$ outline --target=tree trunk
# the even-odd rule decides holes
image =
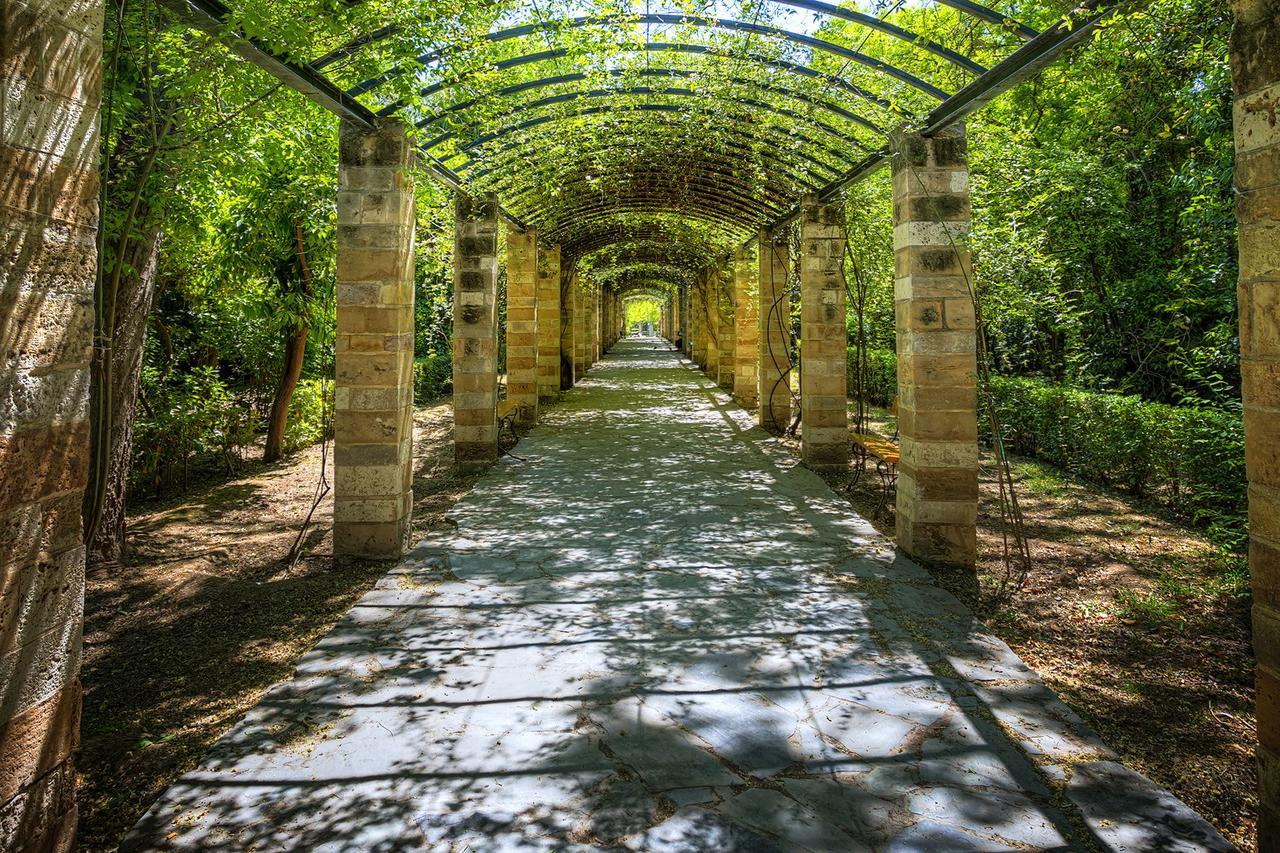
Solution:
[[[271,408],[264,457],[265,462],[276,462],[282,455],[290,405],[302,371],[309,329],[306,321],[299,321],[293,325],[286,336],[283,368]]]
[[[89,565],[120,563],[124,557],[127,483],[132,458],[133,428],[139,391],[146,331],[156,288],[156,271],[161,235],[159,228],[152,228],[128,242],[122,262],[123,266],[115,296],[114,324],[110,332],[112,344],[104,361],[102,349],[95,349],[91,399],[93,404],[92,421],[97,424],[104,398],[102,389],[108,389],[110,423],[97,434],[106,445],[102,456],[105,466],[101,471],[102,484],[98,483],[92,470],[86,497],[86,513],[90,512],[97,490],[101,490],[101,517],[89,543]]]
[[[303,366],[309,329],[306,309],[292,325],[286,334],[285,349],[281,374],[270,412],[267,437],[264,452],[264,462],[275,462],[282,456],[291,400],[298,384]],[[302,223],[295,223],[295,254],[276,274],[283,293],[289,288],[293,279],[303,295],[309,299],[313,292],[310,268],[307,261]]]

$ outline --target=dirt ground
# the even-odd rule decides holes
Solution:
[[[1031,460],[1014,460],[1014,472],[1032,558],[1032,570],[1021,588],[1007,584],[1001,534],[1003,526],[993,457],[984,454],[979,517],[978,577],[930,566],[936,578],[965,601],[1004,640],[1133,767],[1182,798],[1243,850],[1255,851],[1256,779],[1253,755],[1256,744],[1247,569],[1241,556],[1221,552],[1197,532],[1126,496],[1081,483]],[[858,510],[884,532],[894,535],[893,501],[876,514],[880,483],[871,464],[858,485],[845,493]],[[876,426],[886,436],[893,428],[882,419]]]
[[[249,468],[237,479],[198,486],[181,498],[140,508],[131,523],[131,557],[122,572],[89,578],[83,675],[86,690],[80,775],[81,847],[88,851],[111,850],[163,788],[196,763],[216,738],[257,702],[387,569],[386,563],[333,559],[330,534],[331,498],[320,505],[300,561],[290,567],[286,558],[316,488],[321,448],[313,447],[276,466]],[[1006,571],[1000,557],[1000,515],[991,463],[986,460],[979,528],[981,560],[977,578],[937,570],[939,580],[958,594],[1132,765],[1181,797],[1245,850],[1252,851],[1256,800],[1252,753],[1255,742],[1246,574],[1240,561],[1218,551],[1199,535],[1126,497],[1081,484],[1026,460],[1015,465],[1034,565],[1025,585],[1010,595],[997,595]],[[475,480],[455,474],[452,462],[450,405],[445,401],[418,411],[415,534],[441,528],[448,510]],[[892,535],[892,500],[877,514],[879,480],[871,470],[847,495],[855,508]]]
[[[290,674],[294,664],[388,568],[385,562],[332,559],[332,493],[318,506],[299,561],[291,566],[287,556],[316,491],[322,450],[315,445],[274,466],[251,465],[239,477],[195,486],[184,496],[142,507],[130,518],[128,562],[120,571],[88,578],[83,677],[86,692],[79,771],[80,846],[89,851],[112,850],[158,794],[180,774],[192,768],[215,740],[256,703],[267,687]],[[452,410],[447,400],[416,413],[415,535],[444,525],[444,514],[474,481],[455,473],[452,456]]]

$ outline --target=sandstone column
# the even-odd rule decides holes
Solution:
[[[759,234],[758,320],[760,327],[758,342],[758,394],[759,404],[758,421],[761,427],[776,434],[782,433],[789,426],[792,406],[789,346],[791,338],[791,306],[788,288],[788,247],[785,232],[775,234],[762,229]]]
[[[701,367],[705,362],[704,317],[704,313],[701,302],[701,274],[698,274],[691,283],[688,296],[690,341],[690,358],[694,365]]]
[[[716,377],[717,384],[730,391],[734,389],[736,366],[736,345],[734,279],[732,265],[729,264],[713,271],[713,278],[715,310],[713,314],[718,323],[719,356]]]
[[[718,383],[719,379],[720,347],[720,326],[718,282],[713,270],[705,269],[699,277],[701,310],[700,325],[704,331],[705,346],[704,355],[704,371],[709,378]]]
[[[4,97],[0,127],[0,226],[4,251],[0,263],[0,713],[0,850],[61,851],[72,849],[76,823],[75,780],[72,753],[77,746],[80,708],[79,668],[83,612],[85,550],[81,543],[81,507],[89,466],[89,365],[93,344],[97,206],[98,112],[101,95],[102,0],[0,0],[0,78]]]
[[[375,557],[398,557],[408,543],[411,516],[414,313],[414,192],[410,175],[414,149],[402,126],[391,122],[372,132],[344,122],[341,133],[338,209],[335,423],[334,543],[335,553]]]
[[[475,199],[461,192],[456,195],[454,266],[453,353],[455,437],[455,458],[461,470],[478,470],[497,460],[497,355],[498,201],[493,194]]]
[[[801,245],[800,287],[801,291],[801,417],[802,458],[807,466],[817,471],[843,471],[848,467],[849,453],[846,351],[847,347],[846,304],[842,266],[846,239],[844,214],[842,206],[822,203],[812,196],[802,199],[800,211]]]
[[[598,362],[601,358],[603,353],[603,306],[603,289],[597,285],[592,300],[592,363]]]
[[[573,289],[574,299],[575,333],[574,344],[574,367],[575,377],[581,378],[587,371],[590,365],[589,357],[590,347],[590,330],[589,313],[590,300],[585,291],[585,282],[577,280]]]
[[[534,228],[522,234],[509,226],[507,233],[507,318],[506,330],[507,350],[507,398],[520,406],[518,421],[522,426],[531,427],[537,422],[539,394],[538,389],[538,309],[537,305],[538,265],[537,237]]]
[[[758,341],[759,337],[758,316],[758,297],[757,265],[746,249],[739,249],[735,254],[733,267],[735,359],[734,380],[733,384],[734,396],[740,405],[748,409],[756,408],[758,401]]]
[[[538,246],[537,272],[538,396],[541,404],[556,402],[559,398],[560,386],[560,347],[561,325],[560,286],[560,251],[558,246],[550,247]]]
[[[964,132],[961,127],[930,138],[911,133],[896,135],[893,141],[894,240],[896,260],[895,303],[898,358],[899,426],[902,450],[897,495],[897,541],[908,554],[935,561],[973,567],[976,559],[976,517],[978,493],[976,393],[976,340],[974,308],[969,288],[970,254],[966,244],[969,228],[968,175]]]
[[[573,387],[579,375],[575,367],[575,357],[578,321],[576,293],[577,287],[576,274],[571,268],[567,268],[561,264],[560,271],[561,336],[560,341],[560,390],[567,390]]]
[[[1250,568],[1253,588],[1253,634],[1256,665],[1259,797],[1258,850],[1280,848],[1280,121],[1276,121],[1280,97],[1280,0],[1236,0],[1231,50],[1234,95],[1236,212],[1239,225],[1239,276],[1238,292],[1247,476],[1249,481]]]

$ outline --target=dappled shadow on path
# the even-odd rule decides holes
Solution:
[[[426,542],[376,586],[264,701],[147,815],[127,849],[896,850],[1086,849],[1127,843],[1138,849],[1227,849],[1212,830],[1173,798],[1123,768],[1013,654],[825,487],[725,405],[705,381],[656,346],[628,342],[557,406],[511,459],[486,476],[454,512],[458,531]]]

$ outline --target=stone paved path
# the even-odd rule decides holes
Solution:
[[[626,341],[547,417],[456,509],[457,534],[424,543],[378,585],[191,773],[175,784],[141,821],[125,849],[308,850],[988,851],[1010,849],[1222,850],[1230,847],[1181,802],[1121,765],[1017,657],[811,474],[795,463],[703,377],[655,342]]]

